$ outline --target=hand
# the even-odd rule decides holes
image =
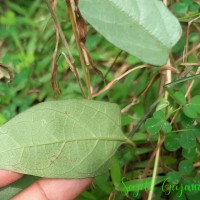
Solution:
[[[80,179],[59,179],[41,178],[34,183],[23,191],[19,193],[19,194],[12,198],[12,200],[73,200],[80,195],[81,192],[85,190],[88,185],[92,182],[92,178]],[[13,172],[0,170],[0,187],[3,187],[19,179],[24,175],[22,174],[21,174]]]

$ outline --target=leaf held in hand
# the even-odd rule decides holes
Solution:
[[[121,144],[126,142],[127,138],[123,134],[121,130],[121,115],[119,107],[115,104],[90,100],[66,100],[62,101],[52,101],[39,104],[18,115],[0,128],[0,169],[5,169],[18,172],[42,177],[61,178],[81,178],[97,176],[107,170],[109,166],[111,158]]]

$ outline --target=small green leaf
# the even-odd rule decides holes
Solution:
[[[1,143],[0,148],[0,169],[5,169],[21,173],[43,177],[56,178],[76,178],[93,177],[103,173],[109,168],[111,160],[117,149],[122,143],[126,142],[126,137],[122,134],[121,127],[121,115],[119,107],[115,104],[97,101],[87,100],[65,100],[63,101],[52,101],[39,104],[18,115],[0,128],[0,139]]]
[[[194,134],[191,132],[187,131],[187,132],[180,133],[180,144],[183,148],[188,149],[196,147],[196,139],[195,134]]]
[[[200,113],[200,95],[196,95],[198,96],[194,96],[188,106],[187,104],[183,109],[184,113],[189,117],[191,118],[195,118],[197,117],[197,113]]]
[[[164,133],[168,133],[171,132],[172,128],[171,124],[170,123],[166,121],[166,122],[163,123],[162,128],[162,129]]]
[[[135,155],[139,155],[147,153],[152,152],[152,148],[147,147],[143,147],[141,148],[136,148],[135,151]]]
[[[160,119],[154,118],[150,118],[146,120],[145,125],[147,131],[151,134],[153,134],[153,135],[158,133],[161,129],[162,125],[162,121],[158,120]]]
[[[184,114],[188,117],[191,118],[196,118],[197,117],[197,113],[196,112],[190,105],[186,105],[183,109]]]
[[[164,142],[165,148],[169,151],[175,151],[180,148],[180,144],[179,139],[180,141],[179,135],[174,134],[170,134],[168,135],[167,135],[165,140]]]
[[[105,173],[94,178],[94,182],[93,180],[94,183],[99,189],[107,194],[110,194],[112,192],[113,188],[112,184],[108,181],[109,177],[109,173],[107,173],[109,172]]]
[[[186,175],[192,172],[194,168],[192,162],[188,160],[184,160],[180,162],[179,165],[179,170],[182,175]]]
[[[0,113],[0,125],[4,124],[6,121],[6,120],[3,114]]]
[[[163,109],[169,106],[169,101],[164,98],[161,98],[159,104],[157,106],[156,111],[162,110]]]
[[[186,100],[186,99],[183,93],[181,92],[175,92],[174,95],[176,101],[181,105],[185,105],[187,103]]]
[[[194,3],[192,0],[180,0],[187,5],[190,5]]]
[[[161,110],[154,112],[153,117],[160,120],[160,121],[165,119],[165,113]]]
[[[186,198],[185,192],[184,194],[181,190],[177,192],[176,193],[172,200],[188,200],[188,198]],[[194,200],[194,199],[193,198],[193,200]]]
[[[185,3],[179,2],[174,4],[173,3],[172,8],[176,15],[177,14],[179,16],[184,15],[188,10],[188,5]]]
[[[111,176],[113,184],[117,187],[121,182],[121,171],[120,164],[117,158],[113,159],[111,166]]]
[[[181,174],[179,172],[173,171],[171,173],[170,171],[167,175],[167,181],[172,184],[178,184],[181,178]]]
[[[192,42],[200,42],[200,33],[198,32],[194,32],[190,33],[189,37],[189,41]]]
[[[189,160],[193,160],[191,161],[195,160],[196,156],[197,158],[196,149],[196,148],[192,148],[188,149],[183,149],[182,152],[183,157]]]
[[[196,95],[198,96],[193,97],[190,103],[190,105],[192,108],[194,110],[198,113],[200,113],[200,95]]]

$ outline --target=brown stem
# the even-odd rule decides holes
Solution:
[[[56,24],[57,27],[59,31],[60,36],[62,40],[62,42],[65,48],[66,48],[70,58],[70,60],[73,64],[74,63],[74,59],[69,49],[69,46],[67,42],[64,34],[62,30],[57,17],[56,14],[52,8],[52,6],[49,0],[45,0],[49,9],[50,12],[55,24]]]
[[[141,178],[145,178],[147,176],[151,166],[151,162],[152,163],[155,156],[158,150],[159,150],[165,139],[165,135],[163,134],[162,138],[161,138],[159,143],[152,154],[149,160],[148,159],[148,163],[143,173],[140,177]]]
[[[76,19],[74,9],[74,5],[71,0],[66,0],[67,5],[68,9],[68,11],[72,25],[73,30],[76,42],[78,49],[80,60],[84,75],[87,88],[88,92],[88,98],[91,99],[92,99],[92,96],[90,86],[91,86],[90,79],[89,69],[85,64],[85,63],[82,50],[81,45],[79,38],[79,35],[77,27]]]
[[[9,75],[10,79],[10,84],[13,80],[13,74],[11,70],[7,67],[4,65],[0,63],[0,67],[7,71]]]

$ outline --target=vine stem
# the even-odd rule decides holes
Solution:
[[[92,95],[90,87],[91,87],[90,78],[89,68],[85,63],[83,53],[80,42],[79,38],[79,34],[78,30],[77,25],[75,14],[75,8],[74,1],[72,0],[66,0],[66,2],[68,9],[69,16],[71,21],[72,27],[74,34],[76,42],[78,49],[80,60],[84,75],[86,85],[88,92],[88,99],[92,99]]]
[[[69,55],[70,59],[71,62],[74,63],[74,59],[70,51],[69,46],[67,42],[64,34],[60,25],[57,17],[56,14],[52,8],[51,2],[49,0],[45,0],[49,10],[56,26],[58,30],[63,44],[67,51]]]

